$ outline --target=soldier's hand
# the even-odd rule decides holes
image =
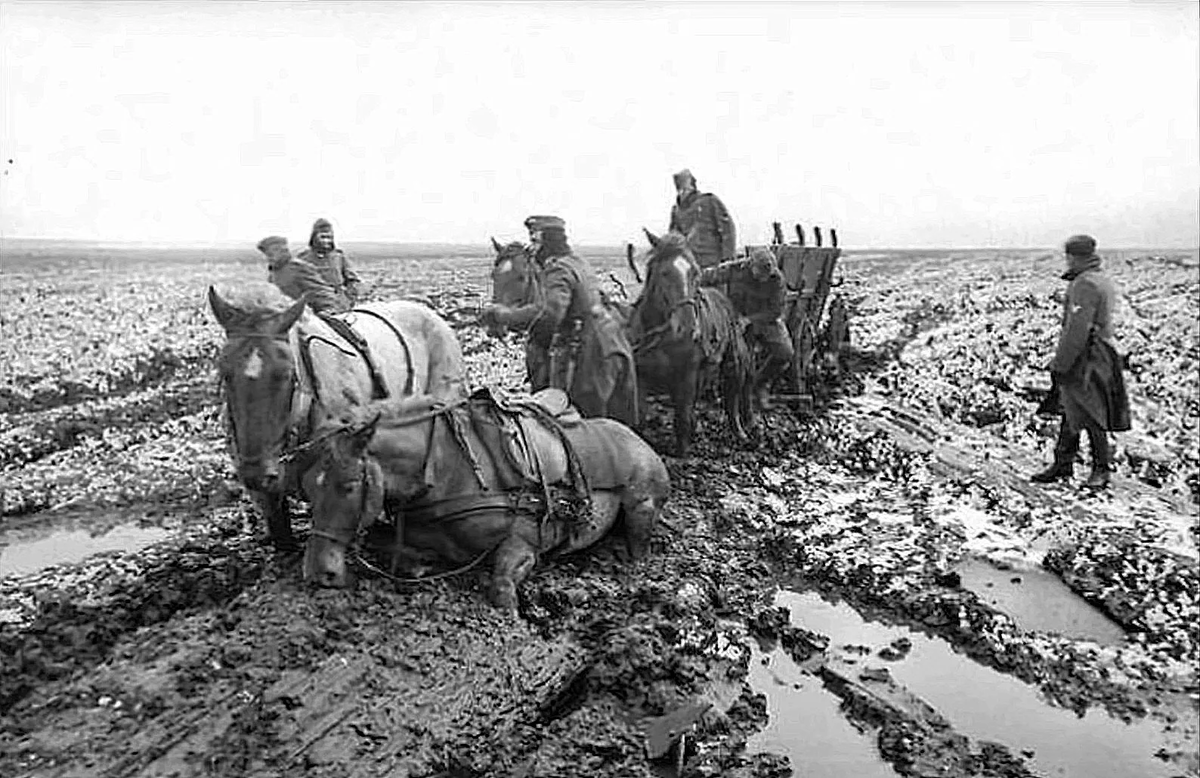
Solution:
[[[503,318],[506,308],[499,305],[488,305],[480,312],[480,324],[490,332],[494,334],[501,330]]]

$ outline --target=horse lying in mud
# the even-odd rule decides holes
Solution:
[[[269,539],[280,549],[295,546],[285,496],[299,493],[302,475],[311,458],[308,445],[314,429],[331,418],[340,418],[347,406],[368,403],[376,387],[363,355],[327,321],[311,312],[302,300],[293,302],[271,285],[257,284],[239,290],[228,300],[210,286],[207,298],[227,337],[217,364],[225,398],[225,413],[238,475],[253,495],[265,519]],[[447,322],[425,305],[408,301],[369,302],[339,316],[366,342],[389,397],[428,393],[446,402],[466,396],[465,371],[460,343]]]
[[[647,258],[645,284],[631,311],[627,333],[633,346],[641,391],[663,391],[669,395],[675,411],[674,428],[678,456],[686,456],[691,446],[695,423],[694,404],[709,380],[719,374],[724,411],[736,443],[748,442],[748,431],[758,426],[753,409],[753,360],[744,334],[745,324],[724,292],[698,284],[699,267],[685,237],[672,232],[660,238],[644,230],[652,248]]]
[[[543,555],[565,554],[589,547],[622,523],[628,556],[637,560],[648,550],[651,535],[671,490],[665,463],[644,440],[622,423],[606,418],[581,418],[560,390],[550,389],[514,402],[481,390],[465,401],[445,403],[434,397],[403,398],[358,409],[357,418],[375,416],[365,424],[355,420],[325,435],[319,463],[305,475],[306,489],[312,500],[312,528],[304,561],[304,575],[309,582],[336,587],[346,586],[346,552],[387,504],[399,515],[398,543],[413,550],[431,552],[452,564],[464,565],[492,555],[490,598],[496,606],[514,612],[518,604],[517,589]]]

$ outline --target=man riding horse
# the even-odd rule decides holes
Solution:
[[[704,269],[699,275],[699,284],[724,287],[736,311],[749,320],[748,340],[751,348],[761,347],[764,353],[763,361],[755,372],[754,381],[761,407],[769,407],[769,385],[791,364],[794,349],[782,317],[786,293],[784,278],[771,251],[761,247],[754,250],[750,258],[728,262]]]
[[[672,176],[678,194],[672,206],[668,230],[686,237],[700,267],[705,268],[733,259],[737,252],[736,228],[727,208],[715,194],[698,192],[696,179],[689,169],[685,169]]]
[[[349,258],[343,250],[336,247],[334,237],[332,224],[325,218],[318,218],[313,224],[307,248],[300,252],[297,258],[308,263],[317,269],[334,290],[345,296],[351,306],[359,300],[361,281],[352,268]]]
[[[485,327],[496,326],[528,330],[527,366],[531,388],[535,392],[550,386],[563,389],[582,414],[589,417],[608,416],[633,427],[638,422],[636,373],[632,352],[620,322],[603,306],[594,272],[587,261],[575,255],[568,244],[563,219],[553,216],[530,216],[525,222],[531,239],[530,251],[538,268],[538,281],[542,292],[540,298],[520,306],[491,305],[482,312],[481,322]]]

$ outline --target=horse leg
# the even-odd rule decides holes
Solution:
[[[653,496],[647,495],[623,505],[626,548],[630,559],[634,562],[649,553],[651,537],[660,515],[660,507]]]
[[[697,392],[697,368],[691,367],[683,378],[672,390],[672,400],[674,407],[674,429],[676,440],[676,454],[680,457],[686,457],[690,449],[694,432],[695,416],[695,404]]]
[[[494,605],[499,608],[515,614],[518,607],[517,585],[527,577],[536,564],[536,551],[530,543],[514,532],[507,537],[496,549],[494,553],[493,570],[490,597]]]
[[[263,517],[267,532],[266,540],[271,543],[279,550],[294,550],[297,546],[292,530],[287,508],[286,495],[282,492],[254,492],[253,497]]]

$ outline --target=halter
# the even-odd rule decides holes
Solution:
[[[665,313],[663,322],[640,333],[635,343],[631,344],[634,352],[643,352],[657,345],[672,328],[675,315],[679,310],[685,307],[692,307],[694,315],[699,316],[701,303],[698,298],[700,294],[700,288],[698,284],[688,296],[681,299],[670,306]],[[668,258],[664,257],[657,260],[659,262],[667,262]],[[681,257],[685,254],[679,253],[676,257]]]
[[[228,339],[238,338],[245,340],[263,340],[286,343],[290,346],[290,334],[286,332],[281,334],[277,333],[273,334],[250,331],[232,331],[227,334]],[[233,439],[231,447],[236,454],[239,462],[257,464],[261,462],[262,454],[257,459],[249,460],[243,458],[237,446],[237,429],[234,414],[228,412],[228,400],[226,406],[226,416]],[[296,396],[299,379],[294,364],[289,376],[289,386],[287,414],[290,419]],[[291,448],[290,444],[297,436],[297,431],[294,425],[289,424],[282,434],[280,443],[281,450],[285,452]],[[240,352],[242,348],[240,343],[237,348],[231,349],[232,353]],[[229,378],[223,376],[222,385],[228,384]],[[225,392],[229,391],[226,385]]]

